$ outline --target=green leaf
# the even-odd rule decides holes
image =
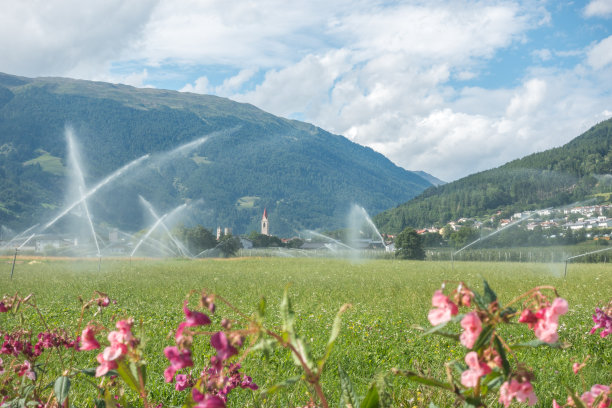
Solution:
[[[264,297],[261,297],[258,303],[257,314],[258,321],[262,323],[265,317],[266,301]]]
[[[81,373],[92,377],[95,377],[96,372],[96,368],[86,368],[88,369],[84,369],[80,370]],[[117,376],[120,374],[116,371],[118,370],[110,370],[103,376]]]
[[[494,326],[490,325],[486,325],[482,330],[472,349],[473,350],[477,350],[479,349],[490,342],[491,337],[494,332]]]
[[[564,348],[564,344],[557,342],[553,343],[549,343],[541,341],[536,339],[528,342],[518,343],[510,346],[511,349],[529,348],[533,348],[543,346],[544,346],[561,349],[559,348]]]
[[[139,386],[138,382],[132,373],[131,369],[126,365],[124,361],[119,361],[117,371],[119,375],[128,386],[135,392],[139,393]]]
[[[507,359],[505,349],[502,344],[497,335],[494,339],[494,345],[502,361],[502,367],[504,374],[507,378],[510,372],[510,365]]]
[[[342,392],[341,399],[342,405],[340,406],[355,408],[359,407],[360,400],[357,394],[354,389],[349,377],[343,369],[339,365],[338,369],[340,377],[340,383]]]
[[[71,383],[69,378],[65,376],[61,376],[56,379],[54,386],[54,391],[57,401],[60,406],[64,404],[64,403],[68,397]]]
[[[282,321],[283,327],[282,326],[283,334],[287,335],[289,340],[290,339],[295,336],[294,327],[294,319],[295,321],[294,313],[292,309],[291,302],[288,295],[288,291],[289,285],[287,285],[284,292],[280,307]]]
[[[264,354],[264,358],[268,359],[270,356],[273,350],[273,346],[277,345],[276,344],[276,341],[272,339],[262,338],[253,346],[252,350],[262,350],[263,354]]]
[[[341,326],[342,318],[342,314],[351,306],[345,303],[339,310],[334,320],[324,356],[318,361],[319,369],[321,371],[325,363],[329,357],[333,349],[336,340],[339,334]]]
[[[306,365],[310,369],[314,369],[315,365],[312,358],[309,346],[299,337],[296,335],[291,342],[292,345],[302,358]],[[295,353],[291,352],[296,365],[301,366],[302,364],[300,360]]]
[[[487,281],[483,279],[484,289],[484,300],[486,301],[487,305],[497,300],[497,296],[495,292],[492,290]]]
[[[488,308],[488,304],[483,296],[478,293],[479,292],[473,291],[474,297],[474,299],[478,307],[483,310],[487,310]]]
[[[302,375],[298,376],[291,377],[283,381],[278,383],[263,391],[262,390],[261,396],[264,397],[268,395],[273,394],[286,387],[294,384],[299,381],[303,377],[301,376]]]
[[[418,383],[430,386],[441,388],[448,390],[453,390],[453,386],[447,383],[439,381],[438,380],[422,376],[417,373],[407,370],[394,369],[393,372],[398,375],[404,376],[410,380]]]
[[[376,383],[373,383],[361,403],[360,408],[378,408],[379,406],[379,396],[377,388]]]

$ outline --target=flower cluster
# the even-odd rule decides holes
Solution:
[[[612,333],[612,299],[605,308],[596,308],[595,313],[592,317],[594,324],[593,328],[590,330],[590,334],[594,334],[598,329],[604,329],[599,333],[602,339]]]
[[[121,320],[116,323],[116,328],[119,330],[109,332],[107,338],[110,344],[105,348],[103,352],[98,354],[96,358],[99,364],[96,370],[96,377],[104,376],[109,371],[118,367],[118,362],[122,360],[130,351],[134,351],[139,344],[139,340],[133,336],[131,330],[133,323],[133,319]],[[92,349],[96,344],[95,338],[91,340],[92,332],[96,329],[88,325],[82,333],[83,339],[87,335],[91,339],[81,345],[81,350]]]
[[[498,326],[509,321],[520,313],[508,306],[502,308],[496,295],[485,281],[485,295],[478,294],[462,283],[447,297],[442,290],[435,290],[432,299],[433,308],[428,312],[428,319],[434,327],[430,332],[453,337],[457,335],[440,332],[441,328],[450,321],[459,321],[462,331],[457,337],[460,343],[468,350],[464,359],[467,369],[463,368],[459,382],[465,389],[457,389],[457,394],[460,399],[478,401],[493,389],[499,388],[499,402],[507,408],[514,400],[533,406],[538,401],[531,383],[533,375],[521,365],[513,371],[505,355],[512,350],[497,332]],[[534,332],[537,338],[543,342],[554,343],[558,340],[559,317],[568,312],[568,304],[564,299],[557,297],[551,302],[537,288],[509,303],[517,303],[521,298],[528,297],[518,321],[527,324]],[[460,307],[469,308],[464,314],[460,314]]]
[[[181,391],[191,388],[191,398],[196,403],[195,407],[225,407],[228,394],[237,387],[254,389],[258,388],[251,378],[239,372],[240,364],[229,362],[230,358],[237,354],[244,340],[243,336],[237,331],[231,331],[231,323],[223,318],[222,325],[227,332],[221,330],[211,335],[210,344],[216,351],[216,355],[211,356],[207,367],[203,369],[198,378],[193,378],[191,373],[183,374],[175,374],[181,369],[194,366],[191,356],[191,349],[194,333],[189,328],[212,324],[209,316],[201,312],[189,309],[186,300],[182,308],[185,315],[185,321],[180,323],[175,334],[176,346],[167,346],[163,352],[171,364],[164,372],[166,382],[172,382],[175,378],[175,389]],[[212,314],[215,310],[214,298],[203,293],[199,305],[208,309]]]
[[[561,298],[555,298],[550,305],[542,294],[538,292],[534,296],[538,309],[534,312],[530,307],[523,310],[519,319],[519,323],[526,323],[529,327],[533,329],[536,336],[539,340],[549,343],[555,343],[558,339],[557,333],[559,316],[567,313],[568,309],[567,301]]]
[[[596,384],[591,387],[591,389],[583,393],[579,399],[586,408],[606,408],[610,407],[612,399],[611,390],[610,386]],[[553,408],[574,407],[576,406],[574,399],[570,396],[569,396],[565,405],[561,405],[555,400],[553,400]]]

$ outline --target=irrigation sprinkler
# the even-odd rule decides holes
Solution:
[[[10,278],[12,280],[13,275],[15,266],[16,260],[18,250],[19,249],[15,248],[14,258],[13,259]]]
[[[565,271],[564,276],[565,278],[567,274],[568,262],[574,259],[575,259],[592,254],[599,253],[607,251],[612,250],[612,247],[608,248],[606,248],[589,252],[581,254],[566,258],[565,263]]]

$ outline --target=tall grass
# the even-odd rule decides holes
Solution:
[[[103,261],[99,274],[97,261],[67,261],[35,260],[16,265],[14,277],[11,281],[9,259],[0,272],[0,294],[34,293],[38,304],[52,325],[74,327],[80,308],[77,296],[89,297],[95,290],[106,292],[118,302],[114,310],[118,317],[134,316],[146,341],[152,399],[178,405],[183,396],[163,382],[162,372],[168,364],[161,350],[174,342],[169,336],[183,318],[181,304],[189,290],[205,288],[221,295],[243,311],[251,313],[261,297],[266,297],[268,305],[267,325],[280,326],[279,305],[284,288],[289,284],[297,318],[296,327],[309,341],[315,353],[322,354],[336,312],[343,303],[354,305],[344,316],[342,330],[322,383],[332,402],[339,399],[338,364],[346,371],[357,389],[363,394],[373,376],[380,372],[386,373],[393,367],[419,369],[435,377],[443,377],[442,363],[466,354],[459,345],[445,338],[423,337],[414,326],[429,326],[426,316],[431,306],[431,296],[444,280],[462,280],[476,289],[482,289],[482,279],[486,279],[504,302],[535,286],[552,284],[570,304],[570,312],[561,319],[560,339],[572,345],[566,349],[541,348],[517,352],[517,356],[535,369],[537,377],[535,384],[541,406],[549,406],[553,398],[564,399],[567,385],[579,389],[583,385],[571,372],[571,363],[590,355],[589,365],[584,371],[587,382],[609,384],[612,380],[612,348],[609,340],[587,334],[592,322],[591,316],[597,303],[612,297],[612,267],[600,264],[572,264],[565,279],[563,264],[462,262],[418,262],[383,260],[354,263],[341,260],[304,258],[247,258],[229,260]],[[263,389],[299,372],[286,352],[279,350],[264,363],[260,354],[253,353],[244,362],[244,370]],[[395,406],[427,406],[430,400],[445,406],[450,402],[444,396],[412,385],[400,378],[391,378]],[[299,406],[309,401],[303,385],[297,385],[266,401],[265,406]],[[254,406],[251,391],[240,391],[230,402],[230,406]],[[532,340],[534,334],[523,325],[516,325],[509,334],[516,339]],[[82,353],[80,364],[95,367],[95,352]],[[92,397],[85,386],[76,390],[83,402]],[[201,367],[210,354],[195,355],[196,367]],[[220,306],[217,315],[232,316],[232,312]],[[0,316],[0,325],[10,325],[6,316]],[[110,326],[108,314],[103,320]]]

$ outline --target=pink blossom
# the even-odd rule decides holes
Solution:
[[[176,377],[175,389],[178,391],[182,391],[190,386],[189,381],[187,374],[177,374]]]
[[[216,395],[202,394],[197,388],[193,388],[192,395],[193,401],[198,403],[194,408],[225,408],[226,405],[223,399]]]
[[[7,307],[6,306],[4,302],[0,302],[0,313],[4,313],[9,311],[11,309]]]
[[[513,399],[515,399],[519,402],[527,402],[530,407],[536,404],[538,400],[529,381],[519,382],[515,379],[512,379],[508,382],[503,383],[500,389],[500,395],[499,402],[503,404],[505,407],[509,407]]]
[[[237,353],[237,351],[229,342],[226,335],[223,331],[220,331],[211,336],[211,344],[217,351],[217,356],[222,360],[226,360]]]
[[[193,327],[210,324],[211,322],[210,318],[206,314],[196,311],[191,310],[187,308],[187,301],[184,302],[183,310],[186,318],[186,322],[181,322],[178,327],[175,336],[175,340],[178,342],[181,337],[183,332],[186,327]]]
[[[127,345],[120,343],[112,343],[111,346],[105,348],[102,354],[104,359],[107,361],[114,361],[119,359],[124,356],[127,352]]]
[[[18,376],[24,376],[24,375],[31,380],[34,381],[36,380],[36,373],[32,370],[31,363],[27,360],[26,359],[22,365],[21,365],[19,369]]]
[[[477,313],[472,311],[472,312],[466,314],[462,320],[461,325],[464,330],[460,337],[461,344],[470,349],[473,347],[482,330],[482,325]]]
[[[604,329],[600,333],[600,337],[604,338],[612,333],[612,317],[608,315],[600,308],[596,308],[595,313],[592,317],[593,321],[595,324],[591,330],[590,329],[590,334],[594,334],[599,328]]]
[[[436,290],[432,298],[432,305],[436,307],[436,309],[432,309],[429,311],[428,318],[431,324],[435,326],[440,324],[446,322],[450,321],[452,316],[456,315],[458,313],[458,309],[457,305],[452,302],[447,296],[443,295],[442,290]]]
[[[553,399],[553,401],[552,408],[562,408],[562,406],[557,403],[555,399]]]
[[[472,351],[466,354],[465,359],[466,364],[468,365],[469,369],[463,372],[461,376],[461,382],[464,386],[469,387],[475,387],[482,376],[486,375],[491,372],[491,368],[486,364],[479,361],[477,352]]]
[[[100,365],[97,367],[95,376],[100,377],[106,374],[109,370],[116,369],[118,366],[116,361],[112,360],[106,360],[103,354],[105,353],[101,353],[97,355],[97,360]]]
[[[164,349],[164,353],[166,357],[170,362],[170,366],[164,371],[165,382],[171,382],[177,370],[188,367],[193,366],[193,362],[191,358],[191,354],[189,350],[180,350],[175,346],[169,346]]]
[[[534,329],[534,333],[537,338],[543,342],[552,343],[556,342],[558,340],[558,336],[557,332],[558,324],[554,322],[548,321],[544,319],[540,319],[536,324]]]
[[[100,344],[98,342],[95,337],[96,330],[93,326],[88,326],[82,331],[81,340],[81,345],[79,348],[80,351],[92,350],[100,348]]]
[[[584,403],[586,403],[588,408],[596,408],[592,405],[601,393],[605,394],[597,406],[597,408],[605,408],[609,407],[610,403],[609,395],[610,391],[610,387],[604,385],[596,384],[592,386],[591,390],[586,392],[582,394],[581,399]]]

